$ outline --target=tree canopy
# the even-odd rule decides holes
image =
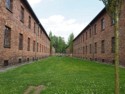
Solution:
[[[104,4],[106,7],[106,9],[109,15],[114,19],[115,19],[115,18],[118,13],[119,16],[122,8],[122,6],[124,2],[124,0],[101,0]],[[116,12],[117,9],[117,13]]]
[[[51,47],[50,48],[54,47],[55,48],[55,52],[58,53],[65,53],[66,51],[65,50],[66,46],[67,46],[65,41],[63,37],[52,35],[52,32],[50,32],[49,36],[51,40]]]
[[[68,41],[68,45],[70,49],[70,53],[73,53],[73,44],[74,34],[72,32],[69,36]]]

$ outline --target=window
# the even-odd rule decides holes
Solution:
[[[115,60],[112,60],[112,64],[115,64]]]
[[[22,59],[20,59],[19,58],[18,63],[22,63]]]
[[[102,19],[101,20],[101,30],[104,30],[105,28],[105,22],[104,18]]]
[[[13,0],[6,0],[6,8],[11,11],[12,11],[12,8]]]
[[[83,48],[83,55],[84,53],[84,46]]]
[[[87,45],[86,47],[86,55],[87,53]]]
[[[39,37],[39,29],[40,29],[38,25],[38,34],[37,34]]]
[[[97,58],[95,58],[95,61],[97,61]]]
[[[39,48],[39,44],[37,43],[37,53],[39,49],[38,48]]]
[[[33,52],[35,52],[35,41],[33,41]]]
[[[23,50],[23,34],[19,34],[19,50]]]
[[[29,15],[29,28],[31,28],[31,17]]]
[[[27,51],[30,51],[30,38],[28,38],[28,42]]]
[[[35,34],[36,23],[34,21],[34,32]]]
[[[92,47],[90,43],[90,55],[92,52]]]
[[[92,33],[90,28],[90,39],[92,34]]]
[[[87,30],[86,32],[86,41],[87,39]]]
[[[4,48],[10,48],[11,46],[11,29],[9,27],[5,26],[4,37]]]
[[[111,48],[112,46],[111,51],[113,54],[115,51],[115,37],[112,37],[111,42]]]
[[[21,10],[20,19],[23,23],[24,21],[24,9],[21,5]]]
[[[94,35],[96,35],[97,31],[96,27],[97,29],[97,27],[95,23],[94,28]]]
[[[28,57],[27,59],[28,63],[30,59]]]
[[[4,60],[4,66],[8,66],[9,64],[8,60]]]
[[[95,53],[97,53],[97,41],[95,44]]]
[[[105,41],[103,39],[101,42],[101,52],[104,53],[105,53]]]
[[[41,51],[41,43],[40,45],[40,53]]]
[[[105,62],[105,59],[102,59],[102,62]]]

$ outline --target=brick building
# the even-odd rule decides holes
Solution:
[[[105,7],[90,23],[86,26],[78,36],[74,39],[73,44],[73,56],[75,57],[87,59],[91,60],[95,60],[103,62],[114,63],[114,45],[115,41],[114,34],[114,21],[111,19],[107,13]],[[125,65],[125,16],[125,6],[122,11],[122,13],[120,19],[120,36],[119,34],[120,42],[120,46],[119,50],[120,62],[121,65]]]
[[[28,61],[42,58],[50,55],[50,40],[45,30],[38,19],[34,12],[27,1],[28,0],[0,0],[0,67],[14,64]]]

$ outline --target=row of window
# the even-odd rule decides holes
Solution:
[[[93,33],[92,30],[91,25],[88,33],[86,30],[85,34],[82,34],[82,36],[80,36],[78,40],[76,40],[75,44],[77,45],[78,44],[83,41],[84,41],[84,39],[88,40],[87,39],[92,37],[92,35],[96,35],[97,33],[97,26],[96,23],[93,27]],[[104,31],[105,27],[105,19],[103,17],[101,20],[101,31]],[[111,19],[111,25],[114,25],[114,21],[115,20]]]
[[[17,62],[20,63],[25,62],[34,61],[42,58],[44,57],[33,57],[31,58],[27,58],[23,59],[19,58]],[[3,66],[8,66],[10,62],[8,61],[10,60],[4,60],[3,62]],[[45,57],[47,56],[43,56]]]
[[[4,48],[10,48],[11,46],[11,28],[10,28],[6,26],[5,25],[4,38]],[[42,51],[43,53],[44,49],[46,53],[47,51],[47,47],[45,47],[42,45],[38,43],[36,45],[36,41],[33,41],[33,51],[34,53],[36,48],[35,48],[37,45],[37,52],[40,51],[41,52]],[[23,50],[23,34],[20,33],[19,36],[19,50]],[[30,47],[31,41],[29,37],[27,43],[28,47],[27,45],[27,51],[30,51]],[[40,50],[39,48],[40,46]]]
[[[34,28],[33,26],[34,30],[34,34],[35,32],[38,36],[42,37],[42,31],[39,26],[38,24],[38,27],[35,21],[34,24]],[[6,0],[6,8],[10,11],[12,12],[13,8],[13,0]],[[24,17],[25,13],[24,11],[25,11],[23,7],[24,6],[21,6],[20,15],[20,20],[23,24],[24,22],[24,18],[25,16]],[[28,19],[28,28],[31,29],[31,16],[29,16]],[[37,33],[36,31],[37,28]],[[40,31],[41,31],[41,32],[40,33]]]
[[[75,54],[80,53],[86,54],[85,53],[87,54],[88,52],[88,47],[89,47],[90,54],[92,54],[92,47],[93,49],[92,44],[91,44],[88,46],[86,46],[82,48],[82,47],[78,49],[74,50],[74,52]],[[114,53],[115,49],[115,39],[116,38],[112,37],[111,42],[111,52]],[[101,43],[101,53],[105,53],[105,47],[106,49],[105,44],[105,40],[102,40]],[[94,45],[94,53],[97,53],[97,42],[95,42]],[[82,50],[82,51],[81,52],[81,50]]]

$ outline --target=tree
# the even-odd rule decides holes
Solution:
[[[52,47],[56,48],[55,49],[55,52],[58,53],[65,53],[66,44],[64,40],[64,38],[59,36],[59,37],[54,35],[53,36],[51,31],[49,34],[49,36],[51,41],[50,42],[50,51],[52,54]]]
[[[74,34],[72,32],[69,36],[68,41],[68,45],[70,49],[70,53],[73,53],[73,44]]]
[[[104,4],[106,7],[107,12],[112,19],[113,21],[114,19],[114,27],[115,41],[115,94],[119,94],[119,20],[121,12],[122,6],[124,4],[124,0],[101,0]]]
[[[64,38],[60,37],[58,37],[58,52],[61,53],[65,53],[65,50],[66,44],[64,40]]]

